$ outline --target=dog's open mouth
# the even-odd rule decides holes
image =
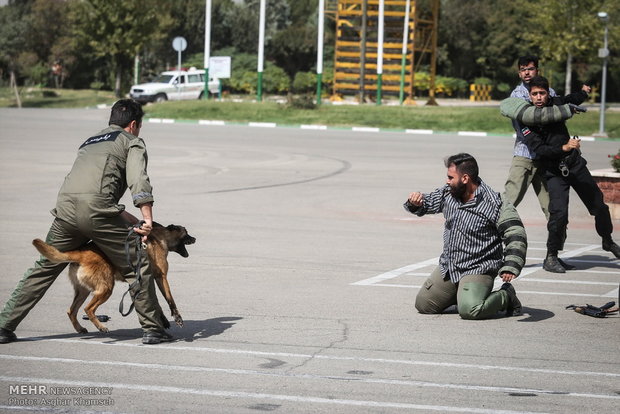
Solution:
[[[182,239],[182,244],[180,244],[176,250],[178,254],[179,254],[183,257],[186,258],[190,255],[189,254],[185,246],[188,245],[194,244],[197,240],[193,237],[188,235]]]

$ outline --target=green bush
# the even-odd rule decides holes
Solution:
[[[298,109],[316,109],[316,104],[315,104],[313,95],[308,93],[309,94],[305,94],[298,96],[294,96],[289,94],[287,102],[287,106],[291,108]]]
[[[311,92],[316,89],[317,83],[317,78],[315,73],[309,72],[298,72],[295,76],[292,86],[293,92],[298,93],[304,93]]]
[[[479,85],[493,85],[493,83],[491,79],[484,77],[479,77],[474,79],[473,83]]]
[[[283,69],[270,62],[266,62],[265,67],[263,74],[263,89],[265,92],[278,94],[287,93],[290,87],[290,78]]]
[[[442,76],[436,76],[435,81],[435,93],[450,96],[456,93],[461,93],[466,91],[468,87],[468,82],[462,79]],[[430,74],[426,72],[416,72],[414,76],[414,86],[417,91],[423,91],[428,93],[430,86]]]

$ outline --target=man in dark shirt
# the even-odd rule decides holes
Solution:
[[[545,177],[550,196],[547,249],[547,253],[543,266],[545,270],[556,273],[565,273],[565,269],[558,260],[558,252],[563,249],[568,221],[569,191],[571,187],[575,190],[591,215],[595,217],[596,232],[601,236],[603,250],[611,252],[620,259],[620,247],[612,239],[613,226],[608,207],[603,200],[603,195],[586,166],[587,162],[581,155],[579,138],[571,138],[564,121],[543,126],[525,126],[522,131],[530,148],[536,153],[545,169]],[[538,108],[569,103],[582,103],[587,87],[576,93],[562,97],[549,98],[549,83],[544,77],[536,76],[530,82],[530,95],[532,103]]]

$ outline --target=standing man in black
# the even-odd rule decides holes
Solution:
[[[543,266],[545,270],[556,273],[565,273],[565,269],[558,260],[558,252],[563,249],[568,221],[569,191],[572,186],[595,220],[596,231],[602,237],[602,248],[620,258],[620,247],[612,239],[613,226],[608,207],[603,200],[603,195],[586,166],[587,162],[581,155],[579,138],[571,138],[564,121],[543,126],[525,126],[522,131],[528,145],[538,156],[545,170],[544,174],[550,196],[548,230],[547,253]],[[530,97],[532,104],[538,108],[569,103],[579,104],[585,100],[589,87],[585,86],[580,92],[562,97],[550,98],[548,82],[546,78],[538,76],[530,80]]]

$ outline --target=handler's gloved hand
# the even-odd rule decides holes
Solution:
[[[568,104],[570,108],[572,113],[582,113],[587,111],[587,108],[570,103]]]

